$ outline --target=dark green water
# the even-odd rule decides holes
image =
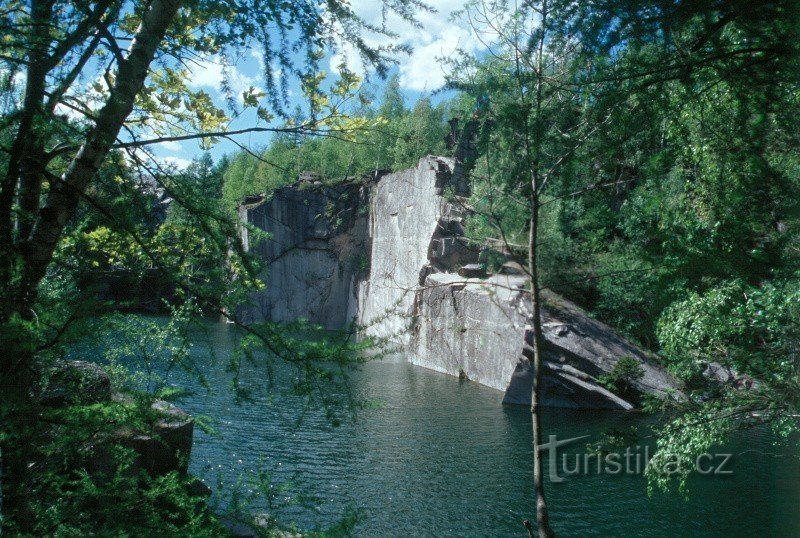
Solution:
[[[230,376],[221,364],[213,364],[204,343],[211,343],[221,363],[234,342],[235,333],[228,325],[214,324],[207,335],[197,335],[196,360],[204,367],[214,389],[210,395],[202,390],[181,403],[190,412],[214,417],[219,436],[197,434],[190,467],[213,487],[219,476],[227,488],[240,476],[251,475],[260,464],[274,471],[277,480],[294,479],[293,493],[314,493],[319,499],[309,508],[292,507],[281,514],[307,528],[334,523],[351,507],[362,515],[354,531],[357,536],[526,536],[521,520],[532,515],[531,429],[527,409],[500,406],[501,393],[474,384],[412,366],[400,360],[372,362],[353,378],[357,394],[383,404],[360,412],[358,420],[336,428],[329,425],[320,412],[309,410],[298,427],[301,401],[293,397],[267,397],[263,372],[252,366],[244,375],[256,395],[256,403],[236,405],[229,390]],[[562,484],[546,484],[553,525],[559,536],[718,536],[800,536],[800,465],[783,450],[775,448],[767,431],[746,432],[720,451],[733,453],[732,476],[692,479],[688,502],[672,494],[648,497],[642,476],[595,474],[568,477]],[[552,409],[544,414],[545,433],[565,438],[587,435],[594,441],[603,430],[622,427],[648,419],[632,414]],[[568,455],[580,449],[579,445],[565,450]]]

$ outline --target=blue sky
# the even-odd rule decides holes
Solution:
[[[398,76],[407,105],[411,105],[422,95],[438,89],[444,81],[444,68],[436,59],[452,55],[458,48],[474,53],[483,47],[464,20],[451,21],[452,11],[461,9],[464,0],[437,0],[429,3],[437,9],[437,13],[420,13],[418,17],[421,27],[416,28],[392,14],[385,23],[400,36],[397,41],[411,45],[413,53],[398,57],[399,64],[393,71]],[[236,65],[228,68],[228,78],[234,94],[239,95],[250,87],[260,88],[264,86],[262,80],[263,60],[256,50],[242,54]],[[218,58],[208,58],[192,67],[190,86],[194,89],[204,89],[222,106],[224,100],[220,90],[223,68]],[[182,167],[202,152],[197,141],[163,143],[154,148],[154,153],[163,160]],[[336,53],[330,52],[322,64],[329,72],[334,71],[343,60],[351,70],[363,76],[371,73],[361,64],[353,47],[347,43],[338,43]],[[366,22],[381,26],[381,2],[374,0],[351,0],[352,7]],[[269,133],[254,133],[237,138],[238,142],[253,148],[264,147],[269,141]],[[248,111],[233,121],[229,129],[247,128],[255,124],[255,111]],[[237,151],[237,145],[228,141],[222,141],[211,150],[214,158]],[[367,43],[374,45],[386,44],[390,39],[380,35],[366,35]],[[371,92],[378,96],[382,94],[383,82],[371,75]],[[295,87],[289,98],[296,99],[299,92]]]

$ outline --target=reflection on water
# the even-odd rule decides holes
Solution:
[[[197,433],[191,468],[213,486],[218,475],[229,485],[241,474],[253,472],[261,462],[275,472],[276,480],[295,478],[295,491],[314,493],[318,498],[311,508],[294,507],[283,514],[306,528],[334,523],[352,506],[362,515],[355,532],[360,536],[525,536],[522,519],[533,516],[529,411],[520,407],[502,407],[499,392],[409,365],[401,360],[371,362],[353,377],[356,393],[381,404],[360,412],[357,421],[333,428],[320,412],[309,411],[299,426],[295,423],[303,403],[295,397],[267,397],[264,373],[252,366],[243,376],[255,391],[256,402],[237,406],[230,392],[230,376],[221,364],[214,364],[203,341],[211,344],[220,362],[234,343],[234,330],[223,324],[212,324],[208,334],[197,336],[196,354],[214,390],[209,394],[202,389],[181,404],[190,412],[214,417],[219,436]],[[800,536],[800,465],[772,446],[769,434],[760,430],[739,436],[727,449],[735,454],[731,477],[697,478],[691,481],[691,500],[660,494],[648,499],[645,480],[639,476],[588,475],[568,477],[563,483],[546,485],[553,524],[559,536]],[[544,414],[545,435],[556,433],[561,438],[590,435],[590,441],[609,428],[621,428],[648,419],[635,414],[550,409]],[[564,452],[575,453],[580,446],[569,446]]]

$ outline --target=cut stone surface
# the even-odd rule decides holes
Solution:
[[[462,371],[472,380],[505,392],[505,403],[530,404],[530,367],[525,356],[525,341],[530,329],[527,325],[530,302],[527,291],[523,289],[527,277],[496,275],[484,281],[464,283],[459,275],[438,273],[428,276],[422,291],[414,337],[410,346],[412,363],[456,376]],[[619,398],[596,382],[598,377],[611,371],[620,358],[629,356],[641,361],[644,372],[642,379],[633,383],[637,391],[664,397],[679,391],[678,383],[648,354],[620,337],[607,326],[595,320],[574,304],[553,294],[543,293],[543,331],[546,341],[545,358],[549,367],[544,373],[542,405],[557,407],[585,407],[619,409],[631,409],[631,403]]]
[[[245,322],[268,320],[287,323],[302,318],[328,329],[339,329],[353,321],[358,310],[357,293],[361,274],[366,270],[369,259],[369,247],[367,234],[366,187],[357,183],[328,187],[317,185],[313,175],[306,172],[297,185],[279,189],[268,199],[264,197],[251,198],[239,208],[240,220],[272,235],[269,239],[255,240],[244,226],[240,231],[244,248],[258,255],[267,265],[263,276],[269,285],[263,290],[251,295],[248,303],[237,308],[237,315]]]
[[[484,266],[480,264],[469,264],[461,267],[458,272],[459,276],[467,278],[486,278],[487,274]]]
[[[334,329],[343,327],[355,316],[367,335],[379,337],[400,346],[414,364],[477,382],[503,392],[505,403],[530,404],[530,367],[525,352],[530,308],[529,281],[522,265],[507,261],[496,275],[487,278],[483,267],[476,264],[479,253],[463,238],[463,217],[468,208],[459,200],[447,199],[454,164],[451,159],[429,156],[420,160],[416,168],[392,173],[376,173],[368,187],[358,193],[358,207],[369,207],[368,215],[342,209],[340,215],[347,226],[333,226],[323,209],[332,197],[296,187],[281,189],[271,200],[255,207],[242,206],[243,220],[274,235],[269,244],[253,247],[244,233],[243,242],[270,263],[266,290],[256,297],[248,312],[256,318],[283,322],[302,317]],[[546,338],[543,405],[630,410],[632,404],[599,385],[598,377],[611,371],[621,357],[632,357],[641,363],[645,375],[633,384],[635,393],[681,397],[677,382],[649,355],[567,300],[544,292],[543,331]],[[356,246],[352,250],[365,255],[367,269],[359,272],[331,247],[339,241]]]

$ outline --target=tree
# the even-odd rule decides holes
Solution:
[[[541,208],[544,191],[556,182],[561,167],[585,135],[585,125],[574,121],[575,98],[563,90],[563,84],[571,75],[572,56],[569,49],[573,44],[563,35],[557,38],[551,28],[551,12],[559,7],[546,0],[542,2],[529,2],[520,7],[505,1],[489,2],[481,1],[468,3],[465,12],[478,35],[492,34],[498,44],[489,49],[490,59],[483,65],[470,62],[459,67],[458,72],[476,72],[474,77],[452,81],[451,85],[465,89],[477,97],[480,106],[475,112],[492,122],[486,150],[487,167],[503,196],[513,198],[525,208],[522,213],[527,221],[526,263],[530,284],[531,309],[528,319],[533,341],[525,344],[532,356],[531,414],[533,438],[533,473],[538,535],[542,538],[554,536],[545,499],[543,464],[538,448],[542,438],[540,392],[544,346],[541,312],[541,287],[539,253]],[[490,197],[489,217],[497,225],[508,250],[512,250],[502,219],[491,214],[493,201]],[[530,534],[534,535],[533,527],[525,520]]]
[[[764,381],[756,390],[742,391],[730,384],[710,400],[708,382],[690,388],[690,401],[673,406],[677,419],[665,425],[659,447],[663,455],[674,449],[686,460],[735,429],[768,422],[786,434],[788,417],[797,410],[798,371],[791,336],[777,320],[795,308],[789,305],[796,285],[794,235],[796,183],[796,136],[784,128],[797,116],[797,7],[787,2],[770,2],[753,18],[745,3],[596,2],[579,4],[552,1],[515,6],[501,2],[473,2],[465,12],[489,45],[485,61],[461,64],[461,74],[472,68],[475,76],[463,76],[453,84],[487,103],[493,127],[473,176],[476,180],[479,233],[498,233],[509,251],[515,252],[527,216],[529,273],[534,274],[529,260],[549,246],[543,230],[568,247],[557,274],[547,274],[548,285],[560,288],[662,355],[673,371],[688,382],[697,382],[703,365],[716,361],[735,366],[735,371]],[[776,305],[775,288],[788,300]],[[544,46],[544,65],[537,64],[538,51]],[[658,486],[670,480],[655,475]]]
[[[445,108],[443,104],[433,107],[429,98],[423,96],[415,104],[412,110],[397,122],[398,133],[393,145],[388,153],[393,157],[392,170],[398,170],[413,166],[421,156],[432,154],[444,154],[444,144],[446,128],[445,117]]]
[[[338,107],[350,98],[359,81],[343,68],[328,95],[320,89],[325,75],[318,74],[321,44],[326,41],[353,41],[363,59],[384,74],[393,54],[406,49],[393,43],[372,48],[359,36],[364,30],[393,36],[388,31],[366,26],[345,2],[308,3],[213,0],[185,4],[179,0],[72,2],[57,0],[33,0],[29,3],[13,0],[0,10],[4,107],[0,130],[5,157],[1,165],[0,204],[0,333],[7,347],[0,364],[0,388],[4,434],[2,438],[4,510],[14,506],[24,529],[27,522],[26,503],[27,459],[32,450],[28,433],[38,428],[35,399],[30,394],[40,372],[36,354],[42,343],[38,323],[44,315],[39,293],[71,221],[84,204],[108,216],[108,210],[91,197],[98,172],[117,149],[155,178],[164,178],[157,163],[148,163],[147,146],[169,140],[199,140],[206,145],[247,132],[346,133],[365,124],[349,123]],[[204,91],[193,91],[187,86],[188,64],[216,58],[224,74],[222,83],[231,116],[239,113],[242,107],[255,109],[260,124],[237,132],[226,129],[228,116]],[[251,87],[236,96],[231,88],[231,60],[237,49],[259,44],[264,55],[266,93]],[[276,84],[272,66],[276,64],[289,75],[300,79],[309,104],[309,120],[302,125],[279,126],[274,119],[284,117],[286,85]],[[385,0],[385,8],[412,22],[415,9],[431,9],[416,0]],[[233,235],[236,225],[227,225],[211,235],[222,245]],[[211,233],[208,222],[196,215],[199,228]],[[166,187],[181,195],[180,178]],[[144,244],[134,230],[128,230],[139,244]],[[189,200],[178,197],[179,202],[194,207]]]

